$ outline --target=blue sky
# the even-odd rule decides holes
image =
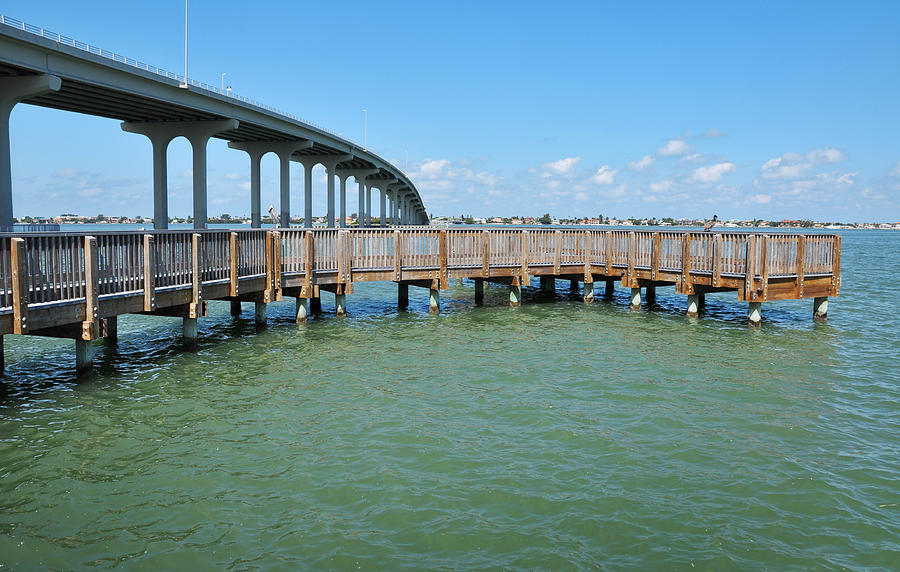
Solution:
[[[277,106],[361,142],[364,108],[368,110],[368,147],[407,170],[432,214],[596,216],[651,216],[841,220],[852,221],[900,221],[900,4],[828,2],[714,3],[378,2],[219,2],[190,0],[190,77],[218,85],[222,72],[236,92]],[[143,137],[121,132],[118,122],[22,105],[11,116],[15,216],[60,214],[152,215],[150,145]],[[183,2],[166,0],[154,3],[6,1],[2,13],[177,72],[183,69]],[[209,213],[249,213],[249,164],[247,156],[214,139],[209,148]],[[190,214],[190,146],[181,138],[169,147],[170,214]],[[263,160],[263,203],[277,203],[277,162],[271,154]],[[324,214],[324,171],[316,173],[314,214]],[[293,210],[302,212],[302,179],[295,165]],[[349,211],[355,211],[355,193],[350,193]]]

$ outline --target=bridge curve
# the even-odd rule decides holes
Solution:
[[[120,120],[124,130],[149,136],[154,150],[154,227],[166,228],[168,222],[165,155],[169,140],[185,135],[194,149],[194,224],[197,229],[206,227],[206,144],[211,136],[228,142],[230,148],[246,150],[251,156],[251,217],[254,228],[261,225],[258,160],[267,152],[275,152],[282,162],[281,199],[281,226],[287,226],[290,219],[290,198],[289,161],[301,162],[305,170],[305,226],[312,226],[311,169],[317,164],[324,165],[329,175],[327,226],[334,226],[336,212],[334,178],[341,180],[341,226],[346,223],[346,178],[357,178],[360,201],[359,217],[369,222],[372,218],[370,190],[380,190],[380,222],[383,227],[388,219],[392,224],[428,224],[424,203],[412,181],[397,167],[370,150],[335,133],[277,109],[103,49],[0,15],[0,227],[12,226],[12,189],[9,156],[9,113],[18,102]]]

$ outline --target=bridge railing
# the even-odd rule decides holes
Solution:
[[[394,269],[398,265],[405,269],[566,266],[580,266],[587,262],[601,267],[639,268],[681,273],[686,255],[691,273],[711,273],[715,276],[746,276],[749,267],[758,278],[839,274],[840,237],[832,235],[717,233],[636,231],[477,229],[334,229],[224,230],[75,233],[0,234],[0,314],[9,313],[18,303],[14,291],[30,306],[85,301],[88,286],[95,284],[100,298],[142,294],[147,282],[145,274],[152,267],[152,286],[159,290],[189,288],[195,283],[194,264],[201,268],[200,284],[213,284],[268,276],[271,262],[268,244],[276,240],[281,256],[281,272],[286,276],[303,274],[309,270],[321,273]],[[195,243],[201,246],[195,260]]]

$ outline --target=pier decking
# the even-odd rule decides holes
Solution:
[[[617,282],[632,291],[632,307],[641,307],[641,287],[651,299],[656,287],[671,286],[688,297],[688,315],[695,315],[706,293],[736,291],[738,300],[749,302],[749,323],[759,324],[761,302],[813,297],[815,318],[826,319],[828,297],[839,295],[841,239],[839,235],[722,233],[713,232],[559,229],[443,229],[418,227],[391,229],[288,229],[152,231],[84,233],[0,234],[0,334],[40,335],[75,339],[78,371],[82,374],[90,369],[89,341],[104,337],[116,338],[116,317],[130,312],[183,318],[186,347],[196,347],[196,320],[207,314],[206,301],[255,302],[257,323],[265,323],[265,304],[289,297],[297,298],[297,321],[303,321],[324,290],[335,294],[338,314],[346,312],[346,298],[356,282],[391,281],[399,283],[398,302],[405,306],[409,284],[430,289],[430,309],[439,309],[439,292],[459,277],[476,280],[476,302],[486,281],[509,285],[511,305],[519,305],[522,287],[537,275],[545,287],[557,278],[585,283],[585,302],[593,300],[594,281]]]

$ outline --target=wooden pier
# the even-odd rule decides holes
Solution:
[[[485,281],[509,286],[511,306],[519,305],[522,287],[537,275],[545,288],[558,278],[584,283],[585,302],[593,300],[594,282],[603,281],[611,289],[616,280],[632,292],[632,308],[641,307],[641,289],[651,299],[657,287],[670,286],[688,297],[688,315],[696,315],[706,293],[736,291],[738,300],[749,302],[748,321],[759,325],[761,303],[779,300],[813,298],[815,319],[826,319],[828,297],[839,295],[841,237],[836,235],[721,233],[665,231],[554,229],[443,229],[418,227],[394,229],[345,229],[203,230],[93,233],[0,234],[0,370],[3,364],[2,341],[3,334],[38,335],[76,339],[76,365],[80,375],[90,370],[89,341],[105,337],[115,339],[118,315],[133,313],[183,318],[185,347],[196,348],[197,319],[207,314],[207,301],[255,302],[257,324],[265,324],[266,304],[288,297],[297,297],[297,320],[304,321],[324,290],[335,294],[338,314],[346,312],[346,299],[356,282],[391,281],[398,283],[398,304],[407,305],[409,284],[430,289],[430,310],[439,310],[440,292],[458,278],[475,279],[476,301],[482,296]]]

